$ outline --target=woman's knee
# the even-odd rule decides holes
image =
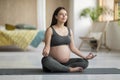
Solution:
[[[51,70],[47,68],[50,67],[52,59],[52,57],[48,56],[47,57],[43,57],[41,61],[44,73],[45,72],[51,72]]]
[[[43,65],[49,62],[51,58],[52,57],[46,56],[48,57],[43,57],[41,61]]]

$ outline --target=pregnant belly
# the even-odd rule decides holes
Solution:
[[[62,63],[65,63],[69,60],[70,56],[70,51],[68,46],[67,45],[64,45],[60,46],[52,47],[50,51],[50,56],[51,56],[57,60],[58,61]]]

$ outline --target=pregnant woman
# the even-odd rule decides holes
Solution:
[[[88,67],[88,62],[89,64],[88,60],[91,59],[92,59],[96,56],[91,53],[90,53],[86,56],[85,56],[76,48],[74,43],[73,34],[71,29],[67,27],[67,18],[68,20],[67,12],[64,7],[58,7],[55,11],[53,15],[51,24],[46,31],[45,38],[45,46],[43,50],[43,51],[42,55],[43,53],[42,63],[43,71],[48,72],[77,72],[82,71],[86,68]],[[70,58],[70,55],[71,51],[75,54],[81,58]]]

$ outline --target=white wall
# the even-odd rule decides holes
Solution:
[[[91,24],[90,18],[84,18],[80,19],[79,14],[80,16],[80,12],[85,8],[90,7],[95,7],[97,3],[97,1],[95,0],[71,0],[70,3],[70,8],[72,5],[72,9],[73,8],[71,12],[73,13],[69,14],[72,16],[69,16],[70,20],[70,22],[73,22],[69,24],[71,24],[70,28],[71,27],[74,33],[74,38],[76,47],[80,47],[79,46],[81,42],[79,38],[80,36],[84,36],[87,32],[89,28],[89,27]]]
[[[107,37],[106,35],[107,40],[107,44],[110,49],[115,50],[120,50],[120,25],[118,25],[118,22],[110,22],[110,23],[107,30]]]

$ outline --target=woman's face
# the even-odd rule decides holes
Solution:
[[[65,23],[67,20],[67,14],[66,10],[62,9],[58,12],[58,15],[56,17],[57,21],[63,23]]]

